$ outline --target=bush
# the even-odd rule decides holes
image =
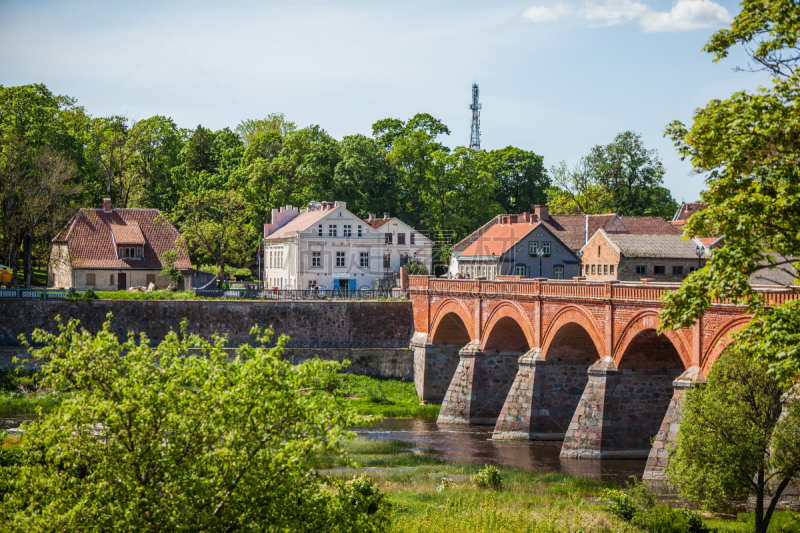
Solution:
[[[370,382],[363,385],[363,389],[367,398],[374,403],[381,403],[386,402],[387,398],[386,394],[379,384]]]
[[[327,367],[319,374],[318,381],[318,388],[332,394],[343,392],[346,386],[346,377],[336,369]]]
[[[428,270],[421,261],[417,260],[412,260],[408,265],[408,271],[409,275],[428,275]]]
[[[501,490],[503,486],[503,481],[499,470],[495,467],[491,465],[487,465],[477,473],[471,477],[472,482],[479,488],[487,488],[495,490]]]

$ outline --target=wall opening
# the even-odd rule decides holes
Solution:
[[[451,312],[445,315],[440,321],[432,338],[431,342],[435,344],[457,344],[463,346],[470,342],[471,336],[464,322],[458,314]]]
[[[486,341],[484,348],[484,352],[519,352],[523,353],[531,349],[527,339],[523,330],[516,320],[510,317],[503,317],[495,323]]]

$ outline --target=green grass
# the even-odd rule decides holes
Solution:
[[[56,409],[65,396],[63,393],[56,394],[46,393],[37,393],[23,394],[16,392],[4,392],[0,394],[0,414],[10,415],[17,414],[35,414],[40,407],[43,412],[50,412]]]
[[[344,401],[355,408],[359,414],[370,415],[380,415],[390,418],[434,418],[438,417],[440,406],[435,404],[421,405],[413,382],[394,379],[383,379],[360,375],[342,374],[343,378],[342,392],[348,396]]]
[[[721,533],[752,533],[754,524],[754,513],[740,513],[735,521],[716,519],[709,519],[705,520],[706,524],[711,527],[715,528]],[[786,512],[776,511],[771,520],[768,530],[769,533],[800,533],[800,513],[794,512]]]
[[[175,291],[159,290],[161,291],[145,292],[111,291],[95,291],[96,299],[109,300],[200,300],[208,298],[197,297],[193,291]]]

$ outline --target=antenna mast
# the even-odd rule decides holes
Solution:
[[[471,135],[469,148],[479,150],[480,148],[480,110],[482,106],[479,102],[479,91],[478,84],[474,83],[472,86],[472,103],[469,107],[472,111]]]

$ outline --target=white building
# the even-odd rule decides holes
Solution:
[[[400,268],[415,260],[420,261],[431,275],[432,271],[432,256],[433,242],[414,229],[395,217],[390,217],[390,213],[385,213],[383,218],[376,218],[375,214],[371,214],[365,222],[384,237],[383,247],[382,266],[384,271],[399,273]]]
[[[281,289],[307,289],[317,287],[323,290],[339,289],[344,290],[372,289],[375,280],[383,278],[387,270],[384,266],[384,256],[386,236],[347,210],[344,202],[310,203],[304,210],[289,206],[272,210],[272,223],[264,225],[264,243],[263,262],[265,287]],[[403,250],[397,249],[399,254],[404,251],[408,254],[416,253],[420,256],[416,243],[423,242],[418,232],[413,239],[415,246],[406,245]],[[430,243],[425,256],[430,257]],[[393,246],[389,250],[393,253],[397,247]]]

